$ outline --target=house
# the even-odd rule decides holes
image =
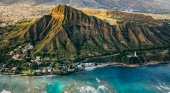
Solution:
[[[6,23],[2,23],[1,22],[0,27],[4,27],[8,25]]]
[[[68,71],[73,72],[71,71],[75,71],[75,69],[68,69]]]
[[[29,44],[28,43],[27,49],[29,50],[33,49],[33,45]]]
[[[40,73],[41,71],[39,69],[34,71],[37,73]]]
[[[22,46],[18,46],[18,48],[22,48]]]
[[[17,51],[18,49],[19,48],[15,48],[14,51]]]
[[[31,60],[32,64],[34,61],[35,60]]]
[[[9,22],[8,25],[13,25],[14,23],[13,22]]]
[[[22,49],[22,52],[25,53],[27,52],[27,49]]]
[[[40,61],[41,59],[40,60],[41,57],[40,56],[36,56],[36,61]]]
[[[46,61],[49,61],[50,59],[50,57],[44,57],[45,62]]]
[[[9,54],[9,55],[13,55],[14,53],[14,51],[10,51]]]
[[[85,68],[81,65],[83,64],[79,64],[78,66],[77,64],[78,69],[83,69]]]
[[[17,71],[17,67],[13,67],[11,70],[11,72],[15,74]]]
[[[41,72],[42,71],[38,69],[34,71],[37,73],[35,74],[40,74]]]
[[[47,72],[51,73],[52,72],[52,68],[51,67],[47,67]]]
[[[44,68],[46,67],[42,68],[41,72],[44,74],[46,73],[46,68]]]
[[[21,56],[18,54],[17,54],[12,57],[12,58],[16,60]]]
[[[8,72],[9,70],[9,68],[3,68],[2,71],[4,72]]]
[[[125,55],[128,57],[132,57],[131,53],[130,55]]]
[[[85,63],[85,67],[91,67],[96,65],[93,63]]]
[[[18,54],[14,55],[18,58],[20,57],[20,54]]]
[[[3,64],[2,67],[4,68],[8,65],[5,64]]]
[[[53,73],[55,74],[59,74],[60,72],[60,70],[58,69],[53,69]]]

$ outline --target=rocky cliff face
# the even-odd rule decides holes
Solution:
[[[169,27],[163,26],[162,22],[158,22],[152,18],[139,15],[136,15],[123,13],[123,15],[116,13],[118,16],[122,17],[131,18],[137,20],[141,19],[145,20],[151,20],[148,22],[159,24],[159,26],[147,26],[139,24],[136,24],[132,22],[125,22],[122,24],[114,26],[111,25],[105,21],[97,18],[93,16],[89,16],[83,12],[75,9],[69,6],[63,5],[59,5],[52,9],[48,15],[45,15],[39,19],[38,19],[28,27],[22,29],[18,32],[9,38],[7,41],[14,40],[13,44],[19,43],[21,45],[28,42],[32,43],[35,46],[32,52],[32,55],[38,55],[42,53],[51,53],[58,57],[61,60],[74,59],[78,56],[89,56],[100,55],[106,53],[124,49],[129,48],[129,49],[134,48],[139,48],[145,46],[162,46],[170,43],[170,36]],[[112,11],[108,14],[114,14]],[[0,43],[4,43],[6,41],[1,41]],[[11,43],[5,44],[7,45]]]

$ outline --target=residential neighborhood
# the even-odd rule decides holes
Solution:
[[[24,68],[20,69],[22,68],[18,66],[13,66],[5,64],[0,64],[0,73],[11,74],[28,75],[32,76],[37,75],[54,75],[52,74],[60,75],[67,74],[75,72],[84,70],[86,68],[94,67],[97,65],[94,62],[90,63],[84,63],[76,62],[78,63],[68,62],[63,62],[62,64],[51,62],[53,61],[51,60],[56,58],[51,58],[47,56],[43,57],[39,56],[37,56],[33,59],[30,59],[32,58],[27,55],[30,53],[27,53],[35,47],[33,45],[28,43],[29,44],[21,45],[23,46],[18,46],[8,53],[9,57],[10,55],[12,59],[16,61],[21,61],[25,62],[28,66]],[[28,62],[25,60],[29,59],[29,61]],[[46,63],[47,61],[47,64],[43,65],[42,64]]]

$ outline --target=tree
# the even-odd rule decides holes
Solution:
[[[53,63],[51,63],[51,67],[54,68],[55,68],[55,64]]]
[[[33,62],[30,66],[31,69],[33,70],[37,69],[38,65],[36,62]]]
[[[121,59],[121,62],[126,62],[126,57],[124,55]]]

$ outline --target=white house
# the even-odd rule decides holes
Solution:
[[[77,64],[78,69],[83,69],[85,68],[81,65],[83,64],[79,64],[78,66]]]
[[[138,57],[137,53],[135,52],[134,54],[126,55],[128,57]]]
[[[40,73],[42,71],[38,69],[39,70],[35,70],[36,73]]]
[[[85,67],[91,67],[96,65],[93,63],[85,63]]]
[[[51,67],[47,67],[47,72],[51,73],[52,72],[52,68]]]
[[[29,50],[33,49],[33,45],[29,44],[28,45],[26,48]]]
[[[76,69],[68,69],[68,71],[74,71]]]
[[[41,57],[40,56],[36,56],[36,61],[42,60],[40,59]]]

